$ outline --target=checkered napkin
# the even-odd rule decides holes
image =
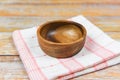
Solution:
[[[86,29],[87,31],[87,35],[85,44],[83,49],[76,55],[72,57],[63,59],[59,59],[51,57],[45,54],[41,49],[38,43],[36,33],[37,27],[29,28],[30,29],[18,30],[13,32],[13,38],[15,45],[22,60],[26,70],[29,76],[30,80],[55,80],[53,79],[63,80],[68,79],[85,74],[91,72],[101,69],[120,63],[120,55],[119,57],[120,51],[120,43],[112,39],[108,36],[102,31],[93,24],[87,20],[87,19],[82,16],[79,16],[68,19],[79,23],[83,25]]]

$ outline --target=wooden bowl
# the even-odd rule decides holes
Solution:
[[[37,35],[39,44],[41,48],[44,52],[50,56],[57,58],[67,58],[72,56],[78,53],[83,47],[85,42],[86,34],[86,30],[82,25],[72,21],[62,20],[57,20],[55,21],[51,21],[44,24],[40,26],[37,30]]]

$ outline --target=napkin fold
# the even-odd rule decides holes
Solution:
[[[37,40],[37,36],[36,31],[37,31],[37,27],[26,29],[14,31],[12,35],[13,36],[13,40],[19,54],[27,72],[30,79],[31,80],[52,80],[56,79],[60,80],[64,80],[68,79],[85,74],[91,72],[105,68],[116,64],[120,63],[120,43],[112,39],[108,36],[106,34],[93,24],[84,17],[82,15],[74,17],[70,19],[67,19],[81,24],[85,27],[87,31],[87,35],[85,44],[82,50],[76,55],[72,57],[63,59],[59,59],[51,57],[45,54],[41,49],[39,45]]]

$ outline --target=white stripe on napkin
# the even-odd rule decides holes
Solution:
[[[32,28],[28,29],[21,30],[13,32],[13,39],[16,47],[19,53],[25,67],[30,79],[33,80],[43,80],[62,79],[67,79],[71,78],[84,74],[101,69],[109,66],[114,65],[120,62],[120,58],[118,57],[117,57],[120,53],[120,43],[116,41],[115,41],[109,37],[102,31],[86,19],[82,16],[79,16],[68,19],[79,23],[83,25],[87,30],[87,36],[85,45],[83,49],[76,55],[70,58],[62,59],[57,59],[49,56],[44,53],[41,49],[38,44],[36,33],[37,27]],[[114,58],[115,57],[117,58]]]

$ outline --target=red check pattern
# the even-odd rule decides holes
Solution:
[[[91,33],[92,32],[89,29],[91,25],[92,29],[96,28],[94,29],[99,32],[103,37],[103,39],[105,34],[98,29],[93,25],[82,16],[77,16],[79,17],[72,18],[71,20],[81,23],[82,23],[83,20],[83,24],[86,28],[88,33],[86,40],[85,46],[84,46],[83,50],[76,55],[70,58],[62,59],[56,59],[51,57],[47,55],[42,51],[38,45],[37,41],[36,32],[37,28],[33,28],[24,30],[15,31],[13,34],[13,39],[16,47],[19,53],[25,67],[30,79],[33,80],[46,80],[57,79],[62,80],[72,78],[76,76],[81,75],[86,73],[104,68],[109,66],[113,64],[109,62],[113,61],[111,62],[115,61],[115,60],[112,60],[110,59],[112,59],[120,54],[120,50],[117,51],[119,52],[115,52],[116,48],[114,47],[120,47],[120,45],[116,44],[117,43],[113,40],[111,39],[107,39],[110,41],[105,45],[102,44],[104,43],[97,42],[97,40],[92,37]],[[109,46],[111,42],[116,46],[113,46],[113,51],[109,49]],[[117,63],[116,64],[120,61],[116,58]],[[34,44],[31,43],[31,41],[34,43]],[[98,36],[94,37],[97,38],[97,37]],[[33,44],[35,46],[32,46]],[[112,61],[108,61],[109,60],[111,60]],[[31,34],[26,34],[29,33]],[[80,20],[82,21],[79,21]]]

